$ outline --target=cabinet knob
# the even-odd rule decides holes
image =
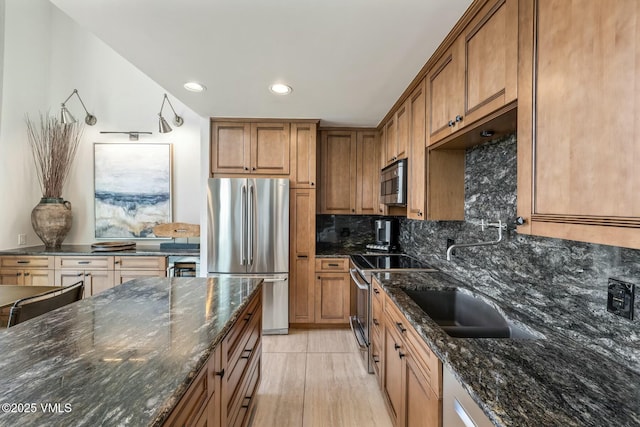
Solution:
[[[448,127],[453,127],[455,124],[456,123],[452,120],[451,119],[448,123]]]
[[[250,169],[248,167],[244,167],[244,170],[247,171]]]
[[[463,120],[463,116],[459,115],[458,114],[455,118],[456,123],[457,122],[461,122]]]
[[[354,213],[355,211],[355,209],[351,209],[351,212]]]
[[[314,182],[311,182],[310,185],[313,186],[315,185]]]
[[[254,167],[252,167],[252,171],[255,171],[257,169]]]
[[[25,277],[30,276],[30,273],[29,272],[25,272],[24,275]]]
[[[526,219],[522,217],[518,216],[515,221],[516,225],[524,225],[526,223]]]
[[[17,278],[18,277],[22,276],[22,274],[23,273],[19,272],[17,273],[16,274]]]
[[[417,214],[420,218],[423,214],[421,213],[423,212],[419,210]]]

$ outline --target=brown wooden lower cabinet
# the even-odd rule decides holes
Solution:
[[[348,258],[317,258],[316,263],[315,298],[315,323],[322,324],[348,324],[351,310],[351,301],[350,278],[348,271]]]
[[[442,425],[442,364],[428,347],[402,314],[393,301],[384,294],[384,309],[383,322],[381,362],[382,368],[376,372],[380,379],[380,384],[394,427],[438,427]],[[382,289],[374,279],[372,286]]]
[[[255,403],[255,396],[260,383],[261,362],[262,306],[261,289],[256,294],[239,316],[236,322],[216,348],[163,425],[168,426],[224,427],[231,426],[243,427],[248,425]]]

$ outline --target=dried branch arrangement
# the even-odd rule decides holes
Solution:
[[[40,114],[40,124],[32,122],[27,115],[26,120],[29,143],[31,147],[38,178],[44,198],[62,198],[62,190],[70,171],[71,165],[76,153],[82,134],[82,129],[75,124],[61,124],[57,118]]]

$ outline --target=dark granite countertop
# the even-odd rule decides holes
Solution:
[[[590,343],[573,339],[562,316],[557,316],[553,309],[541,313],[539,308],[545,304],[554,307],[553,301],[543,301],[548,297],[539,294],[540,301],[532,307],[517,298],[509,298],[505,295],[490,296],[443,273],[381,273],[376,274],[383,287],[437,356],[454,374],[496,426],[531,426],[640,426],[640,374],[591,349]],[[510,320],[516,324],[532,330],[545,338],[530,340],[506,339],[473,339],[448,337],[401,289],[440,289],[453,287],[471,291],[499,309]],[[601,338],[598,330],[592,332],[593,340]]]
[[[45,255],[50,256],[83,255],[106,256],[155,256],[200,256],[200,250],[162,250],[157,246],[150,246],[136,245],[136,249],[132,250],[107,252],[108,251],[92,251],[91,245],[64,245],[59,249],[46,249],[44,245],[11,249],[0,251],[0,255],[17,255],[30,256]]]
[[[316,258],[333,257],[331,258],[348,257],[352,255],[363,254],[367,252],[367,248],[362,245],[342,245],[344,244],[337,245],[322,243],[317,242],[316,245]]]
[[[0,332],[0,378],[4,379],[0,393],[0,425],[94,426],[99,425],[138,426],[159,425],[181,397],[214,348],[222,339],[250,298],[261,288],[259,279],[233,278],[151,278],[133,280],[104,292]],[[6,404],[35,403],[36,412],[27,413],[6,413]],[[60,404],[58,413],[44,413],[40,405]]]

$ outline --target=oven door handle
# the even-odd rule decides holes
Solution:
[[[350,316],[349,321],[350,319],[350,327],[353,332],[360,351],[367,351],[368,347],[359,323],[357,316]]]
[[[356,269],[350,269],[350,275],[352,279],[358,288],[362,290],[369,290],[369,285],[365,282],[364,284],[360,282],[358,278],[359,274],[358,274]]]

